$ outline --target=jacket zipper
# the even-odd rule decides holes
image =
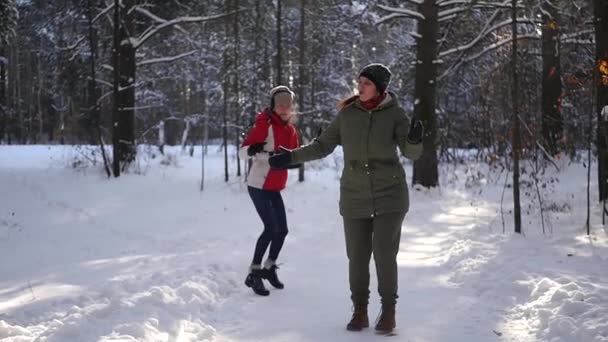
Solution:
[[[365,168],[367,176],[369,181],[370,187],[370,191],[372,207],[372,212],[370,216],[373,219],[376,215],[375,202],[375,198],[373,188],[373,184],[371,175],[369,167],[369,143],[371,130],[372,120],[372,112],[371,109],[368,113],[368,127],[366,147],[366,155]]]

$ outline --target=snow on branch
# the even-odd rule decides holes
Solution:
[[[95,81],[101,84],[111,88],[113,87],[113,84],[107,81],[99,79],[100,78],[96,78]],[[90,80],[92,78],[90,77],[86,77]]]
[[[422,5],[424,2],[424,0],[404,0],[404,2],[408,2],[414,5],[419,6],[417,5]]]
[[[146,60],[137,63],[137,66],[140,67],[146,65],[148,65],[158,63],[171,62],[191,55],[195,53],[197,50],[196,50],[188,52],[178,55],[169,57],[158,58]]]
[[[468,63],[476,59],[481,57],[487,53],[497,49],[513,41],[512,37],[505,39],[501,40],[487,47],[481,51],[477,53],[466,58],[463,58],[449,68],[440,76],[437,78],[440,80],[444,78],[463,64]],[[524,35],[518,35],[517,40],[537,39],[541,39],[541,37],[535,34],[528,34]]]
[[[59,47],[59,50],[64,51],[69,51],[77,48],[86,38],[84,35],[79,37],[77,41],[71,45],[64,47]],[[112,3],[111,5],[104,9],[92,19],[92,23],[94,23],[98,21],[100,17],[109,12],[114,6]],[[73,60],[74,56],[69,60]]]
[[[396,13],[394,13],[387,15],[380,18],[373,24],[378,25],[389,21],[396,18],[403,18],[403,17],[407,18],[411,18],[410,16],[402,14]]]
[[[384,5],[377,4],[376,6],[381,9],[385,11],[389,12],[393,14],[399,14],[402,16],[424,20],[425,18],[421,13],[411,10],[403,8],[392,7]],[[381,22],[386,21],[381,18],[377,21]]]
[[[98,98],[97,103],[98,105],[102,103],[102,102],[105,98],[110,96],[113,95],[114,92],[113,91],[109,91]]]
[[[468,7],[459,7],[443,11],[440,11],[438,14],[438,18],[441,18],[454,15],[458,13],[466,11],[474,7],[472,6]]]
[[[482,56],[487,53],[513,41],[512,37],[497,42],[487,47],[483,50],[480,52],[465,59],[465,62],[469,62]],[[535,40],[541,39],[538,35],[534,34],[527,34],[525,35],[519,35],[516,40],[518,40],[537,39]]]
[[[412,37],[417,39],[421,39],[422,38],[422,34],[421,36],[420,34],[416,32],[411,31],[406,33],[408,34]]]
[[[571,44],[590,45],[595,45],[595,39],[593,38],[591,38],[588,40],[574,39],[560,40],[560,43],[565,44]]]
[[[166,21],[158,25],[151,28],[145,32],[133,41],[133,45],[136,49],[145,43],[149,39],[162,30],[169,27],[181,24],[192,23],[197,23],[209,21],[223,18],[231,15],[237,12],[230,12],[217,15],[208,16],[202,17],[201,16],[195,17],[182,17]]]
[[[542,6],[540,6],[540,11],[542,15],[552,20],[554,20],[554,19],[553,15]]]
[[[474,8],[477,9],[485,9],[506,8],[510,8],[511,6],[505,3],[475,3],[465,7],[458,7],[438,12],[438,17],[441,18],[448,16],[451,16],[455,14],[467,11]]]
[[[469,5],[466,7],[479,6],[495,8],[509,8],[512,6],[508,3],[502,2],[490,2],[486,1],[466,0],[449,0],[447,1],[443,1],[438,4],[441,8],[442,7],[457,5]]]
[[[155,21],[160,23],[164,23],[168,21],[164,19],[157,16],[151,12],[141,6],[136,6],[134,10],[146,16]]]
[[[457,18],[458,15],[456,14],[452,14],[454,15],[445,16],[438,19],[438,22],[442,22],[451,20]]]
[[[512,19],[508,19],[489,28],[484,28],[477,37],[468,43],[439,53],[439,57],[442,58],[451,54],[467,50],[473,47],[479,43],[482,39],[486,37],[491,33],[501,28],[512,24]],[[537,24],[534,20],[523,18],[517,19],[517,23]],[[493,18],[487,23],[489,24],[494,18]]]
[[[140,13],[157,22],[162,24],[167,22],[168,21],[154,14],[148,10],[141,6],[136,6],[134,10]],[[186,30],[179,25],[175,25],[176,28],[181,32],[187,35],[188,33]],[[146,31],[153,29],[153,27],[149,27]]]
[[[86,38],[86,36],[80,36],[77,41],[73,44],[65,47],[59,47],[58,49],[61,51],[69,51],[74,49],[78,47]]]
[[[94,17],[92,21],[93,23],[97,21],[100,18],[106,14],[115,7],[113,1],[109,6],[102,10],[98,15]]]
[[[592,34],[596,31],[593,29],[587,29],[589,30],[584,30],[570,34],[565,34],[560,36],[560,40],[568,40],[589,34]]]

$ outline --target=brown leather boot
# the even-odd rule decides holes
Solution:
[[[380,334],[387,334],[391,333],[396,326],[395,313],[395,304],[382,304],[382,311],[380,315],[379,319],[375,327],[376,332]]]
[[[354,311],[351,319],[346,328],[350,331],[360,331],[364,328],[369,327],[369,323],[367,311],[367,305],[355,305]]]

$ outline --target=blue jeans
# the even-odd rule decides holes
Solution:
[[[285,209],[282,197],[280,192],[263,190],[251,187],[248,187],[248,192],[259,215],[264,225],[264,229],[257,241],[255,248],[253,260],[252,264],[261,265],[264,254],[270,244],[270,249],[268,258],[276,261],[281,250],[286,236],[288,232]]]

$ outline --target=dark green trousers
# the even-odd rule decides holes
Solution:
[[[349,261],[349,280],[352,300],[355,305],[363,305],[368,304],[370,275],[369,268],[370,259],[373,252],[378,281],[378,291],[383,304],[396,304],[398,285],[398,269],[396,259],[399,249],[402,223],[406,213],[398,212],[380,215],[373,218],[355,219],[343,218],[347,253]]]

